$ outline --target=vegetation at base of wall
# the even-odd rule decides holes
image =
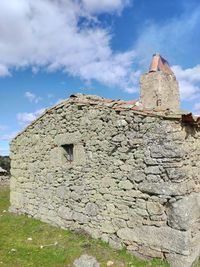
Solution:
[[[8,171],[9,174],[10,172],[10,160],[9,156],[0,156],[0,167],[1,167],[7,171]]]
[[[108,261],[114,261],[113,267],[134,267],[154,267],[169,266],[167,263],[156,259],[152,261],[143,261],[132,256],[125,250],[115,251],[102,241],[95,240],[82,233],[76,233],[51,226],[34,219],[23,216],[15,215],[8,212],[9,202],[9,192],[8,188],[2,187],[0,191],[0,267],[9,267],[13,266],[18,267],[65,267],[72,266],[74,260],[85,253],[96,257],[101,267],[107,266]]]

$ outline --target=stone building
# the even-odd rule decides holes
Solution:
[[[4,176],[7,175],[7,171],[5,170],[1,167],[0,168],[0,176]]]
[[[0,183],[5,182],[8,180],[8,172],[1,167],[0,168]]]
[[[189,267],[193,265],[200,253],[199,239],[200,235],[200,135],[198,131],[199,120],[189,114],[182,114],[179,110],[179,92],[177,82],[173,73],[168,71],[170,66],[158,55],[157,62],[149,73],[143,75],[141,79],[141,98],[139,102],[133,101],[111,100],[96,96],[77,94],[48,110],[15,138],[11,142],[11,212],[27,214],[48,223],[73,230],[83,229],[95,238],[100,238],[106,241],[115,248],[126,246],[128,250],[135,254],[153,257],[166,258],[173,267]]]

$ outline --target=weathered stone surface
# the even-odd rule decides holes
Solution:
[[[86,163],[85,152],[84,148],[82,144],[76,144],[74,147],[74,160],[76,163],[76,165],[84,165]]]
[[[127,121],[123,119],[122,120],[118,120],[116,123],[117,126],[119,127],[123,127],[127,125]]]
[[[118,218],[114,218],[112,221],[113,226],[117,229],[126,227],[126,221],[124,219]]]
[[[116,185],[116,183],[115,179],[108,177],[106,177],[102,179],[101,182],[102,186],[105,187],[111,187]]]
[[[151,109],[151,110],[156,108],[159,109],[163,110],[165,109],[169,109],[173,111],[179,111],[180,105],[180,101],[179,88],[178,83],[175,76],[173,75],[174,74],[170,75],[161,71],[155,71],[157,72],[153,72],[147,73],[142,75],[140,80],[141,88],[141,101],[144,108]]]
[[[120,165],[120,169],[123,171],[128,172],[132,171],[132,166],[127,164],[123,164],[125,165]],[[125,151],[123,152],[126,152],[126,148]]]
[[[59,167],[63,165],[66,160],[64,156],[63,150],[62,147],[57,147],[53,148],[50,152],[50,164],[55,167]]]
[[[138,188],[143,192],[158,195],[175,196],[179,196],[187,194],[191,192],[192,192],[195,187],[195,182],[193,181],[186,181],[188,182],[179,183],[163,182],[157,183],[145,182],[141,184],[139,184]]]
[[[133,188],[133,184],[129,181],[127,180],[125,181],[121,181],[119,184],[119,186],[120,188],[128,190]]]
[[[109,238],[108,242],[111,247],[113,247],[113,248],[118,250],[123,248],[122,240],[115,235],[113,236],[110,238]]]
[[[160,174],[161,174],[161,170],[160,170],[159,166],[150,166],[145,169],[145,174],[155,174],[153,175],[157,174],[155,175]]]
[[[186,179],[186,173],[183,168],[167,168],[166,171],[168,176],[170,180],[178,181],[178,182],[182,181]]]
[[[87,203],[86,207],[85,208],[86,215],[87,214],[90,216],[96,216],[98,213],[98,206],[96,204],[92,203]]]
[[[161,203],[155,202],[147,202],[147,210],[150,215],[162,215],[164,211],[163,205],[159,204]]]
[[[155,258],[159,258],[163,259],[163,253],[160,251],[149,248],[151,247],[145,246],[139,246],[137,250],[138,250],[138,252],[142,255],[146,255],[148,257],[153,258],[157,257]]]
[[[83,255],[78,259],[75,260],[73,264],[74,267],[100,267],[100,264],[97,262],[96,258],[95,258],[92,256],[90,256],[86,254]]]
[[[107,233],[115,233],[116,231],[112,223],[108,221],[107,221],[103,222],[103,223],[101,228],[102,232]]]
[[[193,251],[192,252],[190,256],[185,256],[178,254],[172,253],[166,254],[166,258],[168,262],[169,262],[171,267],[180,267],[178,266],[185,267],[193,267],[197,266],[198,259],[200,251],[198,249]]]
[[[10,199],[11,205],[12,205],[16,208],[19,209],[23,209],[25,202],[25,198],[23,194],[21,193],[16,192],[12,192],[11,197],[10,195]]]
[[[58,210],[58,215],[63,219],[68,220],[72,220],[73,218],[73,211],[70,209],[64,206],[61,206]]]
[[[169,144],[163,146],[161,145],[157,145],[151,146],[151,150],[150,148],[152,158],[181,158],[183,155],[183,151],[182,151],[176,147],[173,147],[172,144],[169,143]]]
[[[123,228],[119,230],[118,229],[117,235],[121,238],[126,241],[135,242],[141,244],[145,244],[155,249],[160,249],[164,251],[168,251],[181,254],[184,255],[189,255],[189,248],[190,242],[189,244],[190,233],[186,232],[182,232],[177,230],[173,230],[173,229],[169,227],[165,227],[143,226],[139,226],[141,227],[136,227],[131,229],[127,228]]]
[[[78,133],[77,131],[72,133],[58,134],[55,138],[55,143],[60,146],[68,144],[75,144],[79,143],[81,139],[81,135],[79,131]]]
[[[73,220],[77,221],[84,224],[84,223],[88,223],[90,220],[91,219],[87,216],[83,214],[78,212],[74,212],[73,215]]]
[[[200,217],[200,193],[191,193],[190,195],[186,196],[179,200],[171,204],[169,209],[168,210],[168,224],[173,228],[183,230],[187,230],[191,228],[192,224],[194,224]]]
[[[130,174],[129,179],[130,180],[134,182],[134,181],[138,183],[144,181],[146,177],[143,171],[141,170],[135,170]]]
[[[62,199],[68,199],[70,197],[71,193],[71,191],[64,185],[62,185],[58,187],[56,191],[57,196]]]

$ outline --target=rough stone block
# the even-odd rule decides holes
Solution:
[[[23,209],[24,207],[25,202],[25,198],[23,193],[15,192],[11,192],[10,197],[10,199],[11,205],[17,209]]]
[[[81,213],[74,211],[73,214],[73,220],[77,221],[83,224],[86,223],[88,223],[90,220],[91,219],[87,216]]]
[[[72,133],[58,134],[55,138],[55,143],[59,146],[65,145],[68,144],[76,144],[80,142],[81,140],[81,136],[80,132],[76,132],[78,131]]]
[[[149,214],[152,215],[162,215],[164,211],[164,209],[162,205],[160,203],[156,202],[147,202],[147,209]]]
[[[103,223],[101,227],[101,231],[104,233],[111,233],[109,234],[114,233],[116,232],[116,231],[113,225],[110,221],[107,221],[103,222]]]
[[[86,207],[85,208],[86,215],[87,214],[90,216],[96,216],[98,213],[98,206],[94,203],[87,203]]]
[[[190,251],[189,252],[190,240],[190,232],[184,232],[172,229],[173,228],[167,227],[144,226],[135,226],[137,227],[131,229],[129,228],[123,228],[119,230],[118,229],[117,235],[125,241],[135,242],[141,244],[145,244],[154,249],[159,249],[166,252],[171,252],[178,253],[182,255],[189,255]]]
[[[200,219],[200,193],[191,193],[190,195],[186,196],[179,200],[171,204],[169,208],[167,213],[168,215],[168,224],[173,228],[182,230],[186,230],[190,229],[195,222]]]
[[[58,210],[58,214],[62,219],[69,220],[73,220],[73,211],[67,207],[63,206],[61,206]]]
[[[144,181],[146,177],[143,171],[144,170],[134,170],[129,176],[129,180],[133,181],[134,183],[134,181],[138,183],[143,181],[143,179]]]
[[[195,182],[196,181],[190,180],[188,181],[179,183],[163,182],[158,183],[152,182],[145,182],[138,185],[139,190],[140,190],[143,192],[150,194],[158,195],[173,196],[180,196],[191,193],[194,189],[196,187]]]
[[[129,190],[133,188],[134,187],[132,183],[130,181],[126,180],[127,181],[122,181],[119,183],[119,187],[123,189]]]

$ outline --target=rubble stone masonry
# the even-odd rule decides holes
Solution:
[[[141,101],[144,108],[152,110],[153,109],[160,109],[164,110],[168,109],[174,112],[179,112],[180,108],[180,98],[178,81],[176,79],[175,75],[170,75],[163,72],[153,72],[149,73],[142,74],[140,80],[141,97]]]
[[[22,214],[27,214],[50,224],[73,230],[83,229],[95,238],[101,238],[117,249],[126,246],[128,250],[134,253],[152,257],[166,258],[175,267],[187,267],[192,265],[200,254],[200,162],[200,134],[193,127],[181,124],[179,116],[167,116],[154,113],[148,114],[130,109],[128,105],[121,110],[113,109],[113,102],[104,102],[100,97],[80,96],[68,99],[62,104],[48,111],[11,142],[11,211]],[[65,151],[69,146],[73,148],[73,152]],[[74,153],[69,161],[67,153]]]

